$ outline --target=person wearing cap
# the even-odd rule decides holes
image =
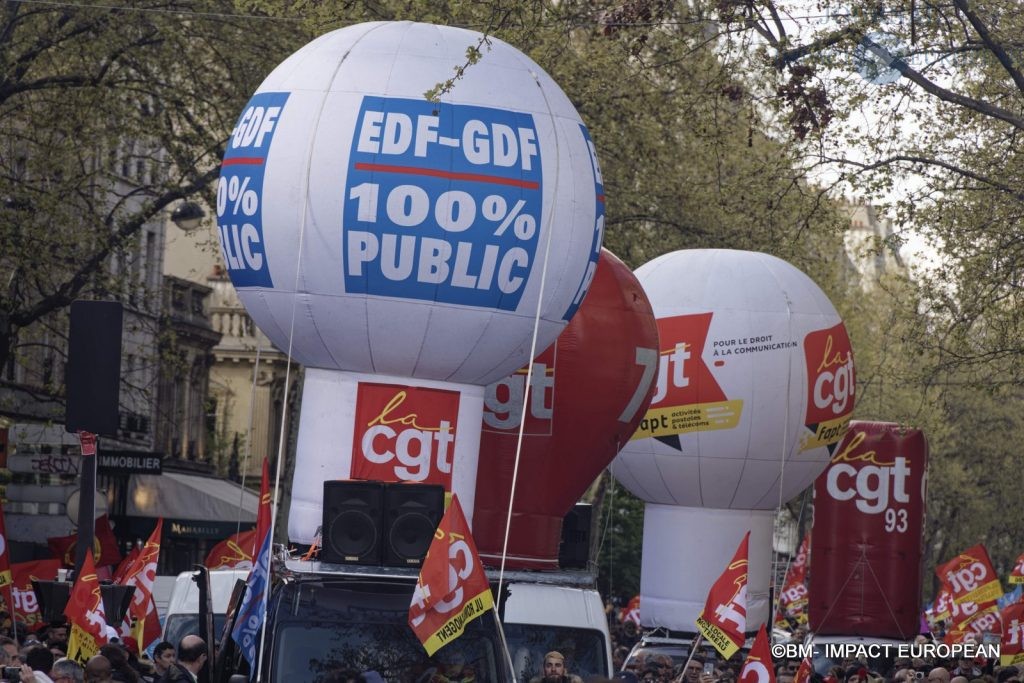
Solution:
[[[530,683],[582,683],[582,679],[577,676],[569,674],[566,670],[565,665],[565,659],[564,655],[557,651],[551,651],[544,656],[542,671],[542,675],[531,679]]]

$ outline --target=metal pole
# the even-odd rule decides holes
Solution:
[[[86,556],[86,552],[91,552],[94,544],[95,522],[95,497],[97,473],[97,458],[96,454],[88,455],[83,454],[82,461],[82,473],[79,494],[78,525],[78,535],[76,551],[75,570],[76,578],[80,572]],[[96,446],[98,451],[98,436]]]

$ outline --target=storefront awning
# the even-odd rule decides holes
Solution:
[[[189,520],[222,521],[249,523],[255,522],[259,496],[233,482],[217,478],[166,471],[159,475],[134,474],[130,477],[127,491],[126,512],[127,516]]]

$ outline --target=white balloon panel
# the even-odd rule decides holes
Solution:
[[[641,626],[648,628],[662,627],[674,630],[695,632],[697,618],[704,608],[710,588],[730,563],[745,533],[749,530],[746,623],[746,633],[756,632],[760,625],[766,623],[770,612],[769,590],[774,512],[768,511],[718,510],[652,504],[645,505],[640,611]]]
[[[229,142],[218,188],[218,219],[225,262],[242,301],[256,323],[277,346],[308,367],[398,375],[486,385],[527,363],[535,314],[541,299],[538,348],[550,346],[578,307],[596,267],[603,228],[603,186],[589,134],[567,97],[544,71],[520,52],[497,39],[436,104],[423,94],[448,79],[481,34],[455,28],[405,22],[355,25],[320,37],[290,57],[270,74],[247,105]]]
[[[483,387],[400,377],[361,374],[308,368],[305,374],[289,520],[289,540],[310,545],[322,520],[323,482],[330,480],[363,479],[374,481],[444,484],[446,490],[456,494],[471,526],[475,500],[477,468],[483,409]]]
[[[649,502],[727,509],[773,509],[807,487],[828,463],[830,453],[846,431],[854,404],[854,367],[849,341],[839,316],[824,294],[807,276],[784,261],[765,254],[725,250],[689,250],[665,255],[641,267],[636,273],[651,301],[658,322],[661,348],[656,394],[643,423],[615,461],[614,475],[630,491]]]

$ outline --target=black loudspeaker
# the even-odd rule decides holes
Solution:
[[[72,582],[45,581],[33,580],[32,584],[39,606],[41,617],[45,622],[66,622],[64,610],[69,600],[72,588]]]
[[[436,529],[443,515],[445,492],[443,486],[420,484],[390,484],[385,491],[385,515],[388,530],[383,563],[388,566],[420,567],[430,546]]]
[[[563,518],[561,541],[559,551],[559,564],[561,568],[586,568],[589,560],[589,554],[592,508],[591,504],[578,504]]]
[[[383,536],[385,531],[383,510],[384,494],[384,484],[380,482],[356,481],[324,481],[321,561],[325,562],[373,565],[380,565]]]
[[[132,601],[135,587],[110,584],[101,584],[101,597],[103,604],[105,617],[108,624],[119,624],[123,622]]]
[[[67,395],[65,427],[68,432],[86,431],[101,435],[117,436],[119,421],[119,392],[123,315],[122,305],[117,302],[93,301],[76,301],[71,304],[67,371],[65,380]]]

